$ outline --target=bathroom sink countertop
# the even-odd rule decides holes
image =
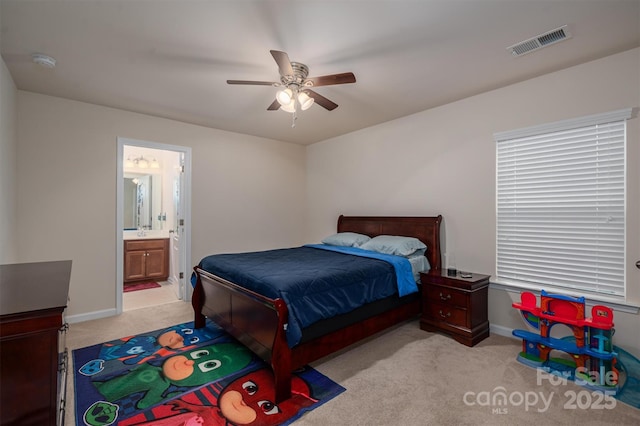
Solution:
[[[154,239],[169,238],[169,233],[165,231],[166,232],[156,231],[147,231],[144,236],[139,236],[137,231],[125,231],[123,235],[123,240],[135,240],[150,239]]]

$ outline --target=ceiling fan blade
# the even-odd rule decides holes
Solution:
[[[278,110],[280,107],[281,106],[277,99],[267,108],[267,110],[272,111]]]
[[[310,97],[314,99],[315,103],[316,103],[328,110],[331,111],[338,107],[338,104],[337,104],[323,96],[311,90],[306,90],[303,92],[306,92]]]
[[[257,81],[237,80],[227,80],[228,85],[229,84],[236,85],[264,85],[271,86],[279,84],[280,83],[261,81]]]
[[[285,52],[274,50],[270,50],[271,53],[279,68],[279,72],[281,76],[290,75],[294,74],[292,66],[287,53]]]
[[[350,72],[346,73],[336,74],[317,77],[307,78],[306,82],[307,81],[311,81],[313,84],[313,86],[321,86],[341,84],[351,83],[355,83],[356,79],[354,74]]]

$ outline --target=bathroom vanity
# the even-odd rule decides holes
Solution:
[[[143,238],[139,239],[124,239],[124,283],[147,281],[167,281],[169,273],[169,238]]]

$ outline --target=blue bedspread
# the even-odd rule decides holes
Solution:
[[[418,290],[413,279],[409,262],[404,258],[358,249],[333,248],[329,250],[325,245],[310,246],[243,253],[210,255],[204,258],[199,265],[202,269],[270,298],[282,298],[288,306],[289,316],[287,332],[287,342],[291,348],[300,341],[302,329],[320,320],[348,312],[370,302],[396,294],[404,295]]]

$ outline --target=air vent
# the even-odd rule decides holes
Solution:
[[[514,56],[520,56],[567,39],[571,37],[566,25],[564,26],[534,37],[509,47],[506,49]]]

